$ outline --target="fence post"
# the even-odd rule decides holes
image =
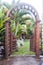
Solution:
[[[38,21],[35,26],[35,42],[36,52],[36,56],[39,57],[40,55],[40,25]]]

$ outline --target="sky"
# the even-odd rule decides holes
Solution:
[[[39,14],[40,20],[42,20],[42,0],[20,0],[20,2],[22,2],[30,4],[35,8],[36,8],[36,9]],[[3,0],[4,2],[8,2],[10,5],[12,2],[12,0]]]

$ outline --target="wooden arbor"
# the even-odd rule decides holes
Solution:
[[[35,52],[37,57],[39,57],[41,52],[40,49],[40,21],[41,20],[37,21],[36,22],[33,35],[32,36],[30,39],[30,50]]]
[[[35,28],[34,28],[34,35],[33,35],[33,40],[32,41],[33,41],[33,43],[30,43],[31,49],[33,51],[35,48],[36,56],[38,56],[39,57],[40,56],[40,48],[39,47],[41,46],[39,44],[40,43],[40,25],[39,22],[40,22],[39,16],[36,10],[35,10],[35,8],[34,8],[30,5],[29,4],[25,4],[25,3],[19,3],[19,4],[14,5],[14,6],[7,15],[11,17],[12,14],[14,14],[18,10],[19,11],[20,9],[26,10],[30,12],[30,15],[32,13],[35,19]],[[15,47],[14,49],[16,48],[16,43],[15,43],[16,40],[15,41],[13,40],[15,42],[11,43],[12,42],[12,36],[11,36],[12,34],[11,33],[10,25],[9,25],[10,23],[6,22],[6,25],[5,26],[6,26],[6,34],[5,34],[5,51],[6,51],[6,56],[8,57],[11,52],[12,47],[13,48],[12,45]],[[10,46],[8,50],[8,46]],[[15,45],[12,44],[15,43]],[[10,52],[8,53],[8,51]],[[13,38],[14,39],[14,37]],[[7,50],[7,51],[6,50]],[[10,51],[9,50],[10,50]]]
[[[11,30],[10,23],[8,20],[5,25],[6,28],[5,33],[5,57],[8,58],[11,53],[12,52],[17,50],[16,38],[12,32]]]

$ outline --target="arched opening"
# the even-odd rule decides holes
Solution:
[[[35,10],[35,8],[33,8],[32,6],[24,3],[16,4],[16,5],[14,5],[14,7],[12,7],[12,9],[10,10],[10,12],[8,12],[7,16],[10,16],[11,18],[14,18],[12,17],[14,15],[14,13],[16,13],[17,11],[23,11],[23,10],[27,12],[30,14],[30,16],[32,16],[32,18],[34,19],[34,22],[35,22],[35,27],[34,27],[34,35],[31,38],[30,40],[32,41],[32,43],[30,42],[31,43],[30,46],[32,51],[35,51],[37,56],[39,56],[40,55],[40,48],[39,47],[41,46],[39,45],[39,40],[40,40],[40,30],[39,29],[40,29],[39,22],[40,22],[39,16],[36,10]],[[32,44],[32,43],[34,43]],[[34,45],[32,46],[32,45]],[[32,48],[34,48],[32,49]],[[38,32],[38,33],[37,32]],[[33,49],[34,49],[34,50]],[[39,52],[39,53],[38,52]]]

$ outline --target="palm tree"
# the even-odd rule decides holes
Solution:
[[[22,12],[18,11],[14,14],[14,20],[15,21],[11,22],[12,31],[17,35],[19,35],[23,33],[21,32],[26,32],[27,30],[27,32],[29,35],[31,31],[32,32],[34,25],[33,27],[34,23],[34,22],[33,18],[29,17],[27,17],[26,14],[30,14],[29,15],[31,14],[25,11]],[[22,26],[23,24],[25,29],[25,24],[27,28],[30,28],[28,29],[24,31],[23,30],[23,26]],[[26,23],[28,19],[28,26]],[[29,29],[30,32],[28,32]],[[25,15],[26,17],[24,17]]]

